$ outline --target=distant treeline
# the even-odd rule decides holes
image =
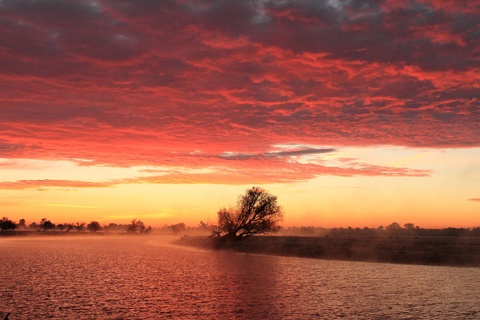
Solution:
[[[0,221],[0,231],[6,232],[18,230],[19,231],[47,231],[70,232],[81,232],[88,231],[92,232],[133,233],[151,233],[154,229],[150,226],[146,226],[141,220],[133,219],[130,224],[121,224],[111,223],[102,225],[97,221],[92,221],[87,224],[86,222],[64,223],[56,224],[46,218],[41,219],[39,222],[26,223],[25,219],[20,219],[18,223],[16,223],[7,217],[3,217]],[[208,230],[208,225],[201,221],[198,226],[193,228],[187,227],[185,223],[181,222],[176,224],[168,225],[155,229],[157,231],[171,232],[175,234],[184,233],[191,230],[204,231]]]
[[[25,219],[21,219],[16,223],[4,216],[0,221],[0,230],[5,232],[17,230],[37,231],[83,232],[88,231],[92,232],[133,233],[149,233],[153,231],[161,233],[186,234],[190,234],[194,233],[201,234],[210,233],[215,226],[206,223],[202,221],[196,226],[188,226],[182,222],[176,224],[168,225],[155,229],[150,226],[145,226],[141,220],[132,220],[130,224],[121,224],[111,223],[103,225],[96,221],[92,221],[88,224],[84,222],[66,223],[62,223],[56,224],[45,218],[41,219],[38,223],[34,222],[26,224]],[[480,237],[480,227],[466,228],[452,228],[434,229],[422,228],[411,223],[406,223],[403,227],[398,223],[394,222],[385,227],[383,225],[376,228],[355,228],[349,227],[343,228],[326,228],[311,226],[304,226],[300,227],[294,226],[281,229],[278,235],[295,236],[332,237],[403,237],[407,236],[422,237]]]
[[[349,236],[386,237],[393,236],[397,237],[404,236],[429,237],[480,237],[480,227],[466,228],[455,228],[451,227],[440,229],[434,229],[422,228],[411,223],[406,223],[403,227],[398,223],[394,222],[386,227],[380,226],[376,228],[370,228],[366,227],[362,228],[354,228],[350,227],[344,228],[337,228],[329,229],[310,226],[308,227],[289,227],[282,230],[282,234],[287,235],[314,236]]]
[[[27,225],[25,219],[20,219],[18,224],[4,216],[0,221],[0,230],[3,231],[26,230],[31,231],[62,231],[66,232],[75,231],[80,232],[85,231],[96,232],[100,231],[109,232],[119,232],[142,233],[147,233],[153,231],[150,226],[146,227],[142,221],[134,219],[130,224],[119,224],[111,223],[103,226],[97,221],[92,221],[88,224],[84,222],[66,223],[55,224],[48,219],[44,218],[38,222],[33,222]]]

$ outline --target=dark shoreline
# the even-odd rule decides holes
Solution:
[[[55,237],[64,236],[100,236],[112,234],[123,234],[121,233],[116,233],[110,232],[112,233],[98,232],[80,232],[74,231],[70,232],[60,231],[32,231],[16,230],[14,231],[0,231],[0,237],[21,237],[19,238],[28,237],[47,237],[51,236]]]
[[[350,237],[346,236],[314,237],[292,236],[256,236],[240,241],[214,241],[206,236],[185,236],[173,242],[176,244],[214,250],[229,250],[246,253],[263,254],[309,258],[331,260],[374,262],[406,264],[472,267],[480,267],[480,237],[372,237],[362,236]],[[71,237],[95,237],[99,238],[113,236],[168,236],[164,234],[153,233],[149,234],[139,234],[107,232],[72,232],[50,231],[8,231],[0,233],[0,238],[58,237],[64,236]],[[176,237],[172,234],[167,235],[171,237]]]
[[[408,264],[448,266],[480,267],[480,238],[476,237],[310,237],[288,236],[256,236],[242,241],[224,242],[213,241],[204,237],[190,237],[186,236],[176,242],[178,244],[209,249],[232,250],[237,252],[276,255],[319,259]]]
[[[19,231],[15,230],[16,231],[0,231],[0,238],[23,238],[46,237],[98,237],[121,236],[139,236],[162,235],[164,234],[152,233],[139,233],[117,232],[106,232],[102,231],[96,232],[83,231],[79,232],[75,231],[68,232],[62,231],[27,231],[23,230]]]

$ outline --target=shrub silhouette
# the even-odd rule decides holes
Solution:
[[[12,231],[16,229],[17,225],[12,221],[6,217],[3,217],[0,221],[0,230],[3,231]]]

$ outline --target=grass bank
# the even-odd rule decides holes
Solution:
[[[339,260],[395,263],[432,265],[480,267],[480,238],[470,237],[444,237],[440,238],[430,237],[309,237],[283,236],[255,236],[242,241],[226,242],[216,242],[203,237],[187,237],[177,240],[177,244],[220,250],[233,250],[238,252],[289,256],[324,259]]]

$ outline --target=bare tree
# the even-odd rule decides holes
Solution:
[[[277,203],[277,197],[258,187],[253,187],[246,190],[245,194],[239,197],[236,207],[228,209],[224,208],[218,211],[218,227],[213,232],[213,236],[221,237],[225,239],[239,239],[249,237],[256,234],[262,234],[270,232],[277,232],[280,228],[277,224],[283,220],[283,213],[281,208]]]
[[[85,222],[81,222],[77,221],[77,222],[73,224],[73,228],[77,230],[77,232],[80,232],[84,230],[85,226]]]

